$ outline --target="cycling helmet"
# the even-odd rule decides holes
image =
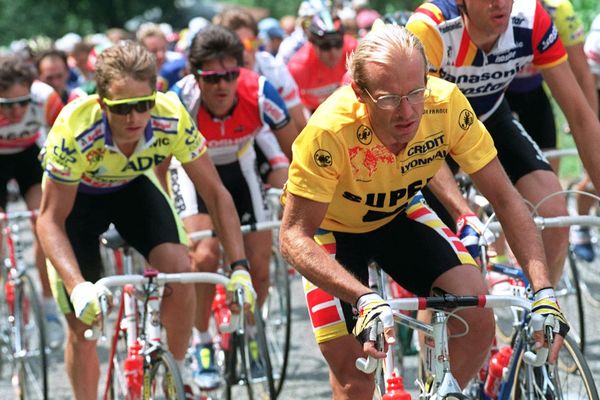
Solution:
[[[323,38],[330,35],[338,35],[343,34],[344,28],[340,19],[338,18],[333,18],[328,10],[323,10],[315,15],[314,15],[308,28],[310,34],[318,38]]]

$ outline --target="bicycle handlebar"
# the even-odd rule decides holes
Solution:
[[[155,277],[153,279],[157,284],[162,285],[169,283],[205,283],[227,285],[229,281],[227,277],[217,273],[197,272],[186,272],[184,273],[160,273]],[[130,274],[132,275],[116,275],[102,278],[96,283],[108,287],[113,287],[124,286],[128,284],[139,285],[149,281],[150,278],[143,275]]]
[[[600,227],[600,217],[589,215],[578,215],[574,216],[543,217],[538,216],[534,217],[534,221],[537,227],[541,230],[547,228],[568,227],[572,225],[579,225]],[[499,222],[491,222],[487,227],[494,232],[501,232],[502,228]]]
[[[241,232],[245,234],[251,232],[276,229],[280,226],[281,222],[279,221],[266,221],[252,224],[242,225],[241,228]],[[188,235],[191,240],[199,240],[213,237],[217,237],[217,232],[214,230],[204,230],[202,231],[193,232]]]
[[[24,211],[4,212],[0,212],[0,221],[8,222],[13,221],[17,221],[34,218],[38,215],[38,210],[28,210]]]

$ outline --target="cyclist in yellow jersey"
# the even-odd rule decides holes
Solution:
[[[247,270],[237,214],[233,211],[232,198],[222,184],[206,152],[206,143],[183,106],[175,96],[155,92],[156,70],[154,57],[139,44],[125,42],[105,50],[98,58],[96,76],[98,95],[79,99],[65,107],[50,132],[41,156],[45,170],[43,192],[37,230],[49,262],[49,271],[53,276],[53,292],[66,316],[69,332],[65,353],[65,365],[76,399],[97,399],[99,366],[95,343],[84,339],[84,332],[99,316],[98,294],[109,291],[92,283],[99,279],[102,270],[97,238],[112,222],[124,239],[141,253],[153,267],[163,272],[190,272],[190,263],[183,228],[167,196],[161,189],[153,172],[153,167],[171,154],[177,157],[201,194],[221,235],[228,259],[239,260],[231,279],[247,288],[246,293],[253,293]],[[172,293],[164,298],[161,313],[167,333],[169,348],[181,369],[191,332],[194,316],[194,290],[192,285],[171,285]]]
[[[367,354],[381,359],[386,355],[374,348],[372,326],[377,317],[383,321],[388,345],[393,342],[393,319],[388,304],[367,287],[367,265],[374,260],[396,281],[417,295],[428,295],[434,287],[460,295],[487,293],[482,274],[461,242],[439,219],[418,193],[442,166],[446,155],[452,155],[491,202],[535,290],[545,290],[551,286],[540,236],[521,197],[509,181],[497,158],[491,136],[475,115],[468,101],[455,85],[427,75],[427,62],[421,42],[404,28],[393,25],[385,25],[370,32],[361,42],[349,62],[352,85],[340,88],[317,109],[293,145],[293,157],[284,196],[285,205],[280,235],[281,254],[302,274],[310,318],[320,348],[330,367],[330,379],[335,399],[372,399],[374,387],[373,379],[354,368],[354,360]],[[451,338],[450,353],[454,375],[462,386],[478,371],[489,349],[494,333],[493,313],[488,310],[463,310],[458,313],[471,327],[468,335]],[[556,302],[544,301],[549,311],[535,310],[542,314],[551,314],[560,321],[561,335],[569,329]],[[464,325],[449,321],[450,333],[464,332]],[[355,324],[352,305],[359,315]],[[362,347],[349,332],[364,342]],[[557,337],[556,346],[560,346],[561,338]],[[552,350],[556,359],[557,347]]]

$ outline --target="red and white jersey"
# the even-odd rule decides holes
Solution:
[[[432,72],[444,79],[457,84],[463,93],[469,100],[479,118],[483,121],[496,110],[503,98],[504,92],[517,73],[531,63],[539,69],[549,68],[566,61],[567,56],[557,30],[550,17],[539,2],[535,0],[521,0],[514,2],[510,21],[507,29],[498,39],[492,50],[487,53],[477,47],[470,37],[454,0],[434,0],[420,6],[411,17],[407,25],[408,29],[417,35],[424,45]]]
[[[176,92],[192,116],[196,117],[197,125],[207,141],[209,154],[214,164],[219,165],[231,163],[241,158],[252,146],[255,137],[265,123],[273,130],[277,130],[285,126],[290,120],[286,106],[274,87],[263,77],[250,70],[242,68],[240,75],[237,81],[236,102],[230,114],[222,118],[212,115],[201,102],[201,92],[193,75],[189,75],[176,83],[172,90]]]
[[[331,68],[322,63],[317,56],[312,44],[308,42],[294,54],[287,65],[288,69],[295,80],[300,90],[300,97],[303,103],[310,111],[314,111],[318,106],[338,88],[342,85],[343,78],[346,72],[346,57],[357,47],[357,41],[349,35],[344,35],[343,55],[337,65]]]
[[[50,86],[40,81],[35,80],[31,87],[31,102],[28,106],[25,114],[21,120],[15,123],[0,115],[0,154],[13,154],[18,153],[36,143],[41,148],[46,138],[48,132],[63,107],[63,103],[58,93]]]

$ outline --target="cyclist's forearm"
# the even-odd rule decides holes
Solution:
[[[215,197],[215,201],[205,202],[210,216],[229,262],[231,262],[245,258],[243,239],[240,227],[240,221],[237,213],[230,211],[236,209],[233,201],[228,191],[223,187]]]
[[[61,278],[68,293],[70,293],[77,284],[85,281],[82,275],[73,250],[64,228],[60,226],[42,214],[38,219],[37,224],[37,233],[46,256]]]
[[[428,186],[438,200],[442,203],[444,207],[450,214],[455,221],[462,215],[475,213],[470,208],[466,200],[461,193],[449,167],[444,163],[442,168],[435,174],[433,178],[429,181]]]

